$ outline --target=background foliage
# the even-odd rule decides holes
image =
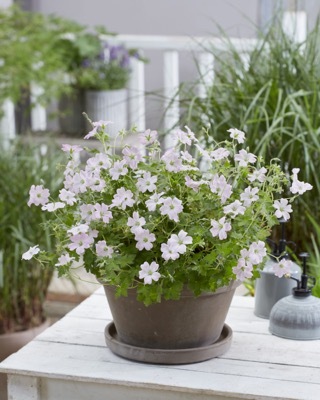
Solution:
[[[44,319],[42,306],[53,271],[49,268],[43,268],[35,262],[28,262],[21,260],[21,254],[34,242],[53,248],[53,239],[46,230],[38,226],[50,218],[50,213],[43,213],[40,208],[26,206],[29,198],[29,189],[32,184],[39,184],[43,179],[53,193],[57,193],[61,181],[56,177],[56,166],[60,157],[54,147],[49,147],[44,155],[39,148],[29,145],[18,143],[5,151],[1,149],[0,156],[0,255],[0,334],[6,332],[20,330],[39,325]]]

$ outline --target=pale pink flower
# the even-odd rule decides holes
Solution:
[[[236,275],[236,279],[242,282],[243,281],[246,279],[251,278],[253,274],[252,273],[252,265],[248,264],[246,264],[244,259],[239,259],[238,262],[237,266],[232,268],[233,273]]]
[[[67,231],[69,234],[74,236],[75,235],[82,233],[87,233],[89,230],[89,225],[85,224],[80,224],[75,226],[74,226]]]
[[[33,204],[37,206],[41,205],[45,205],[49,200],[50,193],[49,190],[44,188],[43,185],[32,185],[29,191],[30,198],[29,199],[28,203],[27,203],[29,207]]]
[[[141,230],[144,225],[146,222],[145,218],[139,216],[139,213],[135,211],[132,216],[128,218],[127,226],[131,227],[130,228],[130,231],[135,234],[136,233],[140,230]]]
[[[111,163],[110,159],[108,155],[103,153],[99,153],[94,156],[88,159],[86,164],[86,170],[89,172],[94,172],[101,169],[109,169],[111,165]]]
[[[160,159],[165,163],[166,167],[166,169],[170,172],[177,172],[181,171],[183,167],[182,163],[182,159],[180,158],[179,153],[172,149],[166,151],[164,155]]]
[[[250,261],[253,265],[260,264],[263,260],[267,253],[266,247],[264,242],[263,241],[259,241],[257,242],[253,242],[250,246],[248,252],[248,256]]]
[[[188,244],[192,244],[193,240],[191,236],[188,236],[187,231],[186,233],[183,229],[177,234],[172,234],[168,241],[168,245],[172,245],[176,250],[178,253],[183,254],[185,253],[187,249],[186,245]]]
[[[245,167],[250,163],[252,164],[256,162],[256,157],[254,154],[250,153],[243,149],[241,149],[234,157],[235,161],[238,161],[240,166]]]
[[[255,170],[250,174],[248,175],[248,179],[250,182],[257,181],[261,182],[262,184],[266,179],[266,177],[267,169],[263,167],[261,169]]]
[[[62,144],[62,148],[61,146],[62,151],[69,153],[70,153],[71,156],[74,153],[78,153],[82,151],[83,151],[83,149],[82,147],[78,145]]]
[[[160,206],[160,211],[161,215],[167,215],[170,219],[175,221],[176,222],[180,221],[179,220],[178,214],[183,211],[182,201],[175,197],[171,198],[172,197],[168,197],[164,199],[163,198],[163,203],[161,207]]]
[[[135,233],[135,240],[137,241],[136,246],[140,251],[144,249],[149,250],[153,247],[152,241],[153,243],[156,239],[155,235],[152,233],[147,229],[141,229]]]
[[[95,206],[91,204],[82,204],[79,209],[80,209],[80,213],[81,217],[84,221],[89,222],[95,219]]]
[[[63,266],[68,264],[75,260],[75,258],[70,256],[68,253],[64,253],[66,254],[61,255],[58,259],[59,262],[54,265],[56,266]]]
[[[32,259],[34,255],[38,254],[40,252],[39,245],[35,245],[37,246],[30,247],[28,251],[22,254],[22,259],[24,260],[28,260]]]
[[[224,159],[228,157],[230,154],[230,153],[227,149],[223,148],[219,148],[211,152],[210,155],[215,161],[219,161]]]
[[[103,203],[102,204],[96,203],[94,206],[94,218],[97,219],[101,219],[105,224],[109,223],[110,219],[112,219],[113,218],[112,213],[109,209],[109,206]]]
[[[231,226],[230,222],[226,222],[226,217],[222,217],[217,221],[212,219],[211,221],[211,225],[212,227],[210,230],[211,233],[213,237],[214,237],[218,236],[220,240],[223,240],[227,238],[227,232],[231,230]]]
[[[186,186],[192,189],[196,192],[198,192],[201,185],[202,184],[205,182],[201,181],[195,181],[188,176],[185,176],[185,182]]]
[[[189,145],[189,147],[192,143],[191,139],[188,133],[183,131],[180,129],[176,129],[173,133],[174,136],[180,143]]]
[[[229,132],[231,138],[236,140],[239,143],[244,143],[245,139],[245,134],[244,132],[239,130],[235,128],[230,128],[230,129],[226,131]]]
[[[118,207],[124,210],[128,207],[132,207],[134,205],[135,201],[133,198],[133,193],[129,190],[127,190],[123,187],[122,187],[118,189],[112,200],[112,204],[111,207]]]
[[[149,172],[145,172],[142,177],[138,178],[137,183],[138,184],[136,184],[140,192],[144,193],[147,191],[152,192],[156,190],[156,186],[155,184],[157,181],[157,176],[151,176],[151,173]]]
[[[226,178],[222,175],[215,174],[212,179],[213,180],[209,181],[209,186],[210,188],[213,193],[217,193],[221,200],[221,203],[224,204],[229,197],[230,199],[230,197],[232,193],[232,187],[231,185],[227,183]]]
[[[139,162],[142,161],[143,158],[138,148],[133,146],[126,146],[122,151],[123,157],[127,165],[132,169],[136,169],[138,165]]]
[[[290,276],[292,267],[293,264],[291,260],[283,259],[278,262],[279,263],[274,263],[273,267],[274,273],[276,276],[280,278],[286,275]]]
[[[180,152],[182,160],[186,161],[186,162],[190,163],[194,160],[191,154],[187,151],[182,151]]]
[[[170,259],[175,260],[179,258],[180,256],[180,254],[178,250],[178,245],[175,243],[162,243],[161,246],[162,258],[167,261]]]
[[[65,207],[65,203],[61,202],[51,202],[53,203],[48,203],[41,207],[43,208],[40,208],[44,211],[53,212],[57,210]]]
[[[251,204],[259,199],[259,196],[256,194],[260,191],[259,190],[258,188],[253,188],[249,186],[249,187],[246,188],[242,194],[241,192],[240,199],[242,200],[243,204],[245,207],[249,207]]]
[[[144,279],[144,284],[151,284],[153,280],[154,281],[158,281],[161,276],[159,272],[157,272],[159,267],[157,263],[153,261],[150,265],[148,262],[144,262],[140,267],[141,269],[139,272],[139,277],[140,279]]]
[[[148,145],[149,145],[155,142],[156,141],[158,136],[158,132],[154,130],[147,129],[144,133],[140,134],[140,136],[139,136],[141,144]]]
[[[92,173],[87,173],[87,180],[86,185],[87,183],[87,188],[91,189],[92,191],[101,192],[106,186],[105,180],[101,179],[98,169],[96,172]]]
[[[91,238],[88,234],[84,233],[81,233],[70,237],[71,242],[67,247],[71,250],[75,250],[78,255],[82,255],[85,251],[86,249],[90,247],[93,242],[93,238]]]
[[[112,258],[112,253],[113,255],[114,251],[112,247],[107,245],[105,240],[101,240],[103,241],[98,241],[95,246],[96,248],[96,253],[98,257],[105,257]]]
[[[84,139],[88,139],[94,136],[101,131],[104,131],[105,129],[108,125],[114,123],[110,121],[106,121],[100,120],[101,121],[93,122],[92,121],[93,128],[84,138]]]
[[[230,214],[231,218],[235,218],[236,216],[240,214],[243,215],[245,211],[245,208],[239,200],[235,200],[235,201],[228,205],[223,207],[223,210],[225,214]]]
[[[124,160],[120,160],[122,161],[116,161],[113,166],[113,167],[110,168],[109,172],[112,179],[113,180],[118,180],[121,174],[123,176],[127,174],[128,172],[128,170],[126,166],[126,161]]]
[[[156,210],[156,206],[163,203],[163,199],[161,196],[165,193],[163,192],[159,193],[155,193],[152,195],[150,197],[146,202],[146,207],[147,207],[149,211],[154,211]]]
[[[290,214],[293,210],[292,211],[292,206],[289,204],[287,199],[282,199],[278,200],[275,200],[273,207],[276,209],[275,214],[277,218],[284,218],[285,222],[286,221],[290,219]]]
[[[65,189],[61,189],[59,192],[59,199],[63,202],[67,204],[72,206],[73,205],[77,202],[77,200],[74,193]]]
[[[83,193],[87,191],[87,174],[83,171],[79,171],[81,172],[77,172],[72,175],[67,175],[65,180],[64,183],[64,187],[68,190],[72,191],[76,194],[81,193]]]

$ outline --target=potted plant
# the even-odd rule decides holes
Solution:
[[[17,143],[9,148],[1,151],[0,162],[0,255],[0,361],[11,353],[16,351],[35,336],[42,329],[46,326],[43,305],[46,296],[46,292],[54,268],[44,268],[34,260],[29,264],[21,258],[21,251],[25,250],[35,241],[43,246],[53,248],[54,239],[47,230],[42,230],[39,225],[51,218],[50,214],[44,215],[38,207],[31,208],[27,206],[29,186],[34,182],[44,180],[50,189],[52,193],[56,193],[61,181],[55,174],[55,167],[59,158],[56,151],[51,150],[44,154],[34,147],[26,144]]]
[[[88,114],[95,120],[104,120],[107,118],[113,121],[113,125],[108,132],[112,137],[122,128],[127,127],[127,92],[126,87],[129,79],[130,71],[130,57],[139,57],[136,50],[129,50],[121,45],[109,45],[105,38],[113,34],[111,34],[101,27],[96,27],[94,32],[89,32],[85,29],[74,36],[67,34],[61,37],[60,43],[57,47],[65,47],[65,56],[68,66],[68,74],[73,90],[73,95],[70,101],[76,105],[71,114],[73,123],[69,123],[70,127],[62,126],[63,130],[72,130],[79,120],[80,113],[84,111]],[[68,104],[63,103],[60,109],[65,109]]]
[[[101,142],[103,151],[95,151],[82,168],[76,161],[78,152],[83,151],[80,146],[63,145],[63,149],[69,157],[64,174],[64,184],[58,199],[48,199],[46,189],[31,190],[29,203],[32,207],[41,206],[44,212],[56,215],[46,225],[57,239],[56,249],[48,252],[36,243],[22,257],[37,260],[49,266],[55,264],[61,276],[72,274],[74,261],[82,260],[86,269],[94,274],[104,285],[114,319],[114,326],[107,329],[106,335],[118,343],[122,355],[123,345],[128,352],[124,355],[132,359],[142,348],[144,356],[152,348],[153,362],[157,362],[158,348],[169,354],[177,349],[186,356],[181,362],[188,362],[191,350],[192,362],[211,357],[213,352],[205,352],[219,341],[230,302],[237,284],[246,278],[258,275],[259,266],[266,257],[265,239],[269,236],[271,227],[282,217],[289,220],[292,209],[291,203],[298,195],[310,189],[310,185],[299,181],[298,172],[294,170],[291,178],[282,171],[276,159],[267,165],[243,146],[245,134],[237,129],[229,129],[229,137],[205,150],[200,146],[194,134],[189,128],[175,130],[176,146],[162,155],[155,131],[148,130],[141,135],[141,144],[147,146],[148,155],[144,156],[136,146],[124,146],[121,156],[111,153],[108,132],[110,121],[93,122],[93,129],[84,138],[96,137]],[[193,350],[201,351],[199,358]],[[210,327],[203,334],[202,327]],[[278,268],[284,268],[283,264],[276,264]]]
[[[30,108],[38,104],[46,105],[54,98],[59,98],[61,93],[68,92],[69,88],[64,79],[67,68],[62,52],[57,48],[56,44],[61,35],[65,32],[77,33],[80,28],[76,23],[54,16],[45,16],[39,13],[23,11],[19,6],[15,5],[6,9],[0,9],[0,23],[1,27],[0,36],[1,45],[0,50],[0,119],[1,115],[1,106],[8,98],[20,109],[20,120],[17,127],[28,124]],[[31,85],[37,85],[40,89],[37,97],[30,100],[30,91]]]

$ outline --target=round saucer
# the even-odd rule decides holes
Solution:
[[[232,339],[232,329],[225,323],[218,341],[210,345],[202,347],[181,349],[158,349],[146,348],[134,346],[124,343],[119,340],[115,326],[113,322],[110,322],[105,329],[105,337],[106,343],[112,352],[124,358],[145,363],[160,364],[183,364],[194,363],[203,361],[220,356],[226,352],[230,348]]]

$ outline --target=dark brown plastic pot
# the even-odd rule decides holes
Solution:
[[[204,293],[196,298],[190,290],[183,290],[180,300],[164,300],[160,303],[147,306],[136,300],[136,289],[129,289],[127,297],[116,298],[114,287],[105,285],[104,287],[114,321],[118,339],[123,343],[142,348],[161,349],[179,349],[196,348],[211,345],[217,341],[220,337],[233,295],[238,284],[234,282],[227,287],[220,288],[214,293]]]

